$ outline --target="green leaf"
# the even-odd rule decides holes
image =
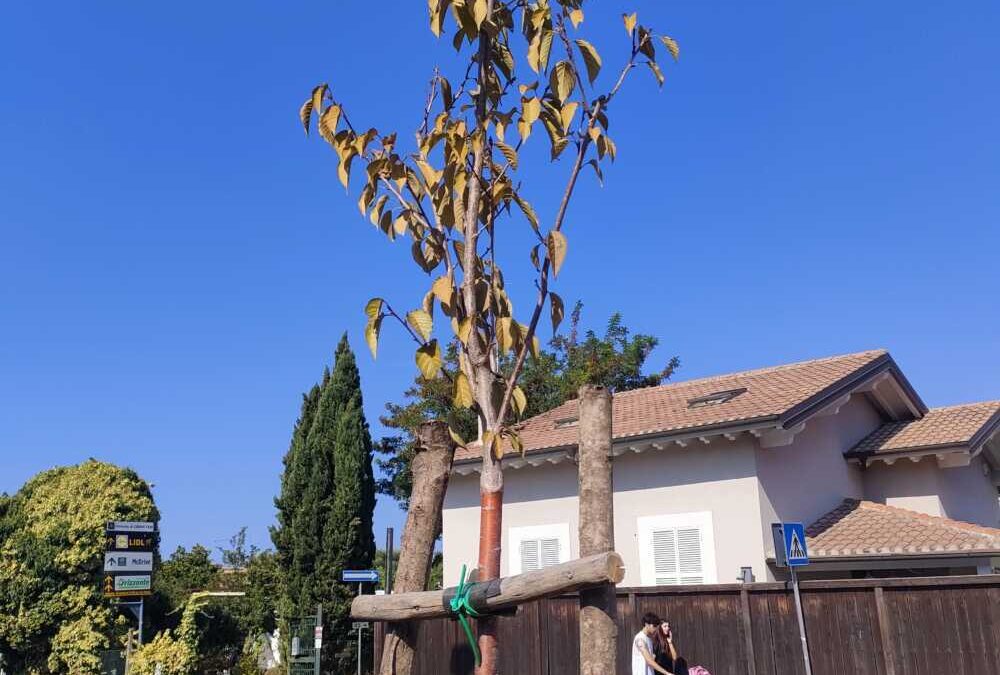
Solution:
[[[426,342],[430,337],[433,327],[433,320],[429,313],[423,310],[418,309],[410,312],[406,315],[406,321],[421,338]]]
[[[519,416],[523,414],[527,406],[527,399],[525,393],[519,386],[515,386],[511,393],[511,399],[514,408]]]
[[[553,333],[555,333],[564,317],[564,304],[562,298],[556,293],[550,292],[550,310]]]
[[[552,261],[553,269],[553,274],[557,277],[565,258],[567,250],[567,241],[564,235],[559,231],[553,230],[548,233],[547,241],[548,257]]]
[[[461,408],[471,408],[474,404],[474,399],[469,381],[464,372],[459,371],[455,378],[453,400],[453,406]]]
[[[571,63],[568,61],[564,60],[557,63],[550,74],[550,86],[553,92],[560,103],[565,102],[572,92],[575,85],[575,79]]]
[[[674,39],[668,36],[660,36],[660,40],[666,47],[675,61],[679,60],[679,54],[680,50],[679,43]]]
[[[576,43],[580,50],[587,68],[589,81],[593,83],[600,71],[602,64],[601,59],[595,47],[590,43],[582,39],[576,39]]]
[[[637,20],[637,13],[633,13],[630,15],[623,14],[623,19],[626,31],[630,37],[633,35]]]
[[[433,379],[437,376],[441,369],[442,361],[440,348],[436,339],[420,347],[416,350],[415,359],[417,366],[424,378],[429,379]]]

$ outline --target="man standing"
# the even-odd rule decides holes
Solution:
[[[664,675],[673,675],[669,671],[657,664],[653,655],[653,649],[651,637],[659,628],[662,620],[654,613],[646,613],[643,617],[643,629],[633,638],[632,648],[631,671],[632,675],[653,675],[657,673]]]

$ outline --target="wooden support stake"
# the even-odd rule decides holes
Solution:
[[[402,535],[399,563],[396,572],[391,595],[377,596],[357,596],[354,602],[370,598],[397,598],[413,592],[423,591],[426,587],[432,562],[434,545],[437,538],[444,499],[455,451],[455,445],[444,422],[426,422],[417,431],[418,447],[411,464],[413,483],[406,523]],[[408,675],[412,672],[415,652],[416,627],[404,624],[394,624],[387,627],[380,665],[380,675]]]
[[[755,651],[752,630],[752,620],[749,599],[749,592],[745,588],[740,591],[741,613],[742,624],[747,663],[747,675],[756,675],[756,668]]]
[[[893,654],[893,646],[891,632],[890,621],[884,597],[884,592],[882,587],[876,587],[874,590],[877,620],[878,621],[883,658],[886,675],[896,675],[896,671],[895,662]]]
[[[624,567],[621,556],[615,552],[608,552],[501,579],[498,583],[498,593],[485,600],[484,612],[498,612],[538,599],[566,593],[595,585],[621,582],[624,575]],[[393,621],[405,621],[449,617],[451,613],[444,603],[445,591],[399,592],[395,589],[392,595],[365,595],[355,597],[351,607],[351,617],[356,620]]]
[[[579,389],[579,451],[578,462],[579,484],[579,541],[581,557],[614,550],[612,444],[612,395],[605,387],[585,385]],[[582,590],[580,594],[580,675],[615,675],[617,658],[617,601],[614,583],[606,583]]]

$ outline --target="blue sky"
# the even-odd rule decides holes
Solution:
[[[433,65],[454,71],[453,51],[425,30],[425,2],[395,2],[376,18],[364,2],[7,3],[0,18],[0,491],[13,491],[39,470],[92,457],[131,465],[156,486],[166,550],[180,544],[221,545],[243,524],[256,544],[267,545],[280,467],[302,392],[318,378],[341,333],[347,329],[358,352],[373,435],[384,401],[395,400],[412,375],[411,348],[389,329],[377,363],[362,345],[363,303],[375,294],[415,307],[421,280],[404,245],[390,245],[363,219],[336,180],[334,154],[302,134],[295,113],[313,84],[328,80],[356,123],[407,132],[415,127]],[[603,189],[586,179],[567,222],[571,250],[556,290],[586,303],[585,319],[597,326],[618,309],[632,328],[661,337],[660,359],[682,357],[681,379],[875,347],[888,347],[930,405],[1000,398],[1000,73],[995,66],[1000,4],[983,0],[955,3],[642,2],[594,2],[583,27],[611,66],[623,47],[619,13],[636,7],[642,21],[681,40],[682,62],[669,66],[662,93],[646,71],[637,72],[616,105],[611,129],[620,153]],[[524,174],[537,209],[549,220],[568,167],[543,163]],[[377,539],[402,516],[384,499],[377,510]],[[507,262],[507,277],[530,270],[525,255]]]

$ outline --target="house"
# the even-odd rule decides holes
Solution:
[[[771,522],[804,522],[813,563],[803,576],[824,577],[990,573],[1000,560],[1000,401],[928,409],[888,352],[881,349],[617,393],[613,400],[614,519],[616,548],[626,563],[626,586],[734,582],[746,566],[759,581],[784,579],[783,570],[775,567]],[[502,575],[515,574],[577,557],[577,401],[571,401],[522,423],[520,433],[526,452],[505,458]],[[479,447],[458,451],[443,511],[444,583],[457,584],[460,567],[477,561],[479,517]]]

